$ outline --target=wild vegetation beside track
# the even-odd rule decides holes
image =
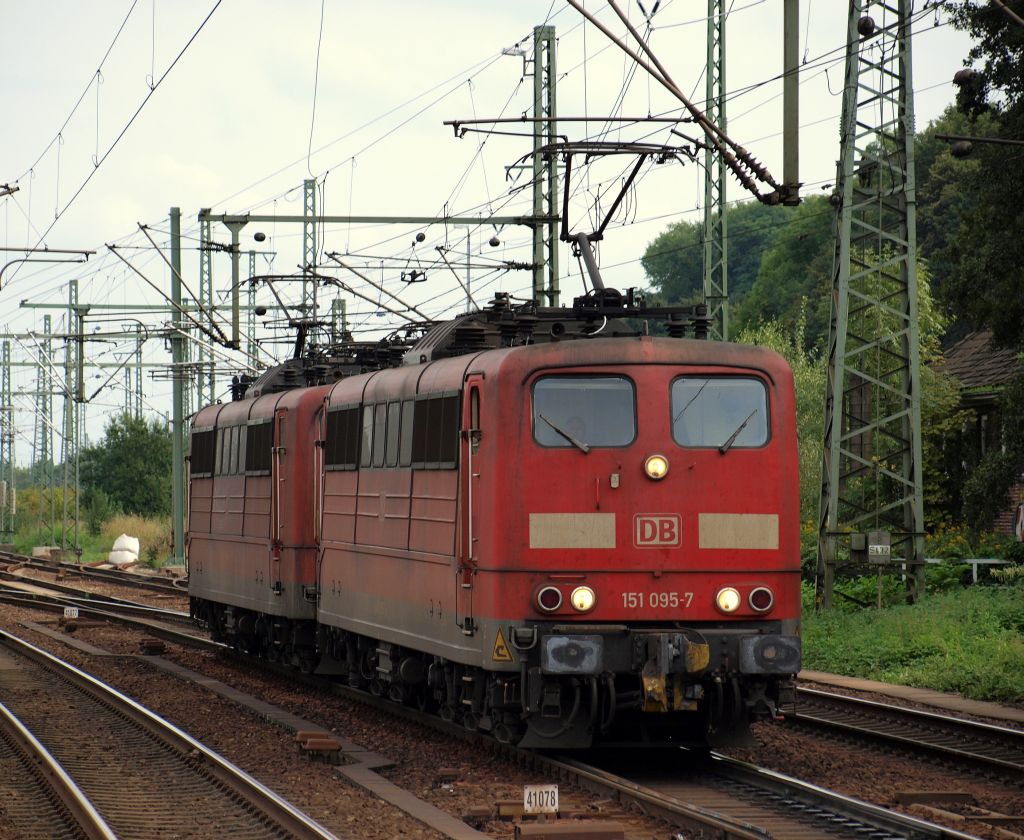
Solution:
[[[96,530],[84,527],[80,530],[78,543],[82,551],[81,562],[87,564],[106,562],[115,540],[122,534],[127,534],[140,540],[139,562],[155,569],[161,566],[171,557],[171,522],[169,516],[144,516],[125,514],[117,514],[98,524]],[[61,532],[59,524],[52,530],[46,526],[33,523],[14,534],[13,541],[16,552],[30,555],[35,546],[59,546],[61,542]],[[75,542],[69,529],[68,544]]]
[[[813,586],[804,585],[803,662],[805,668],[960,694],[969,698],[1019,704],[1024,703],[1024,578],[1007,574],[1007,583],[961,587],[947,591],[932,591],[915,606],[896,602],[902,584],[896,579],[883,579],[883,608],[863,607],[841,598],[835,609],[815,611]],[[861,600],[874,601],[877,582],[871,578],[847,582],[839,589]],[[930,573],[931,580],[938,578],[938,571]]]

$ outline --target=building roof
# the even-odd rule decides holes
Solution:
[[[1022,373],[1022,367],[1015,350],[995,347],[992,343],[992,333],[989,329],[971,333],[948,349],[944,355],[944,361],[935,366],[956,378],[965,390],[981,388],[999,388]]]

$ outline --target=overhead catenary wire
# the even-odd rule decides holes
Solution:
[[[326,256],[370,285],[384,293],[397,302],[411,311],[415,313],[425,320],[429,320],[428,316],[421,312],[417,307],[407,303],[402,299],[351,266],[341,259],[338,254],[329,251]]]
[[[97,270],[97,271],[92,273],[92,276],[96,277],[97,280],[99,280],[102,274],[102,271]],[[453,293],[457,291],[454,288],[450,291]],[[574,196],[573,200],[575,205],[576,198]],[[35,291],[33,288],[33,293],[35,293]],[[25,272],[26,275],[29,272]],[[403,235],[403,239],[404,237],[406,235]],[[575,212],[575,210],[572,211]],[[615,223],[618,224],[618,222]]]
[[[317,93],[319,81],[320,55],[322,42],[325,10],[325,0],[321,0],[320,13],[320,20],[317,43],[315,65],[313,93],[310,124],[309,139],[306,162],[309,173],[311,178],[315,177],[310,164],[315,123],[317,98]]]
[[[137,108],[106,150],[103,155],[94,161],[94,166],[66,204],[56,213],[55,217],[39,237],[35,247],[40,244],[73,204],[134,123],[153,95],[170,73],[175,67],[224,0],[216,0],[215,4],[158,80],[154,83]],[[17,271],[11,280],[16,280]]]
[[[78,109],[93,86],[97,82],[97,78],[120,37],[139,0],[132,0],[131,6],[125,15],[114,36],[97,66],[97,70],[92,73],[87,84],[62,124],[54,136],[35,160],[16,181],[18,181],[27,176],[35,169],[67,128]]]

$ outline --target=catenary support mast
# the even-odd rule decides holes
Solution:
[[[710,333],[713,338],[727,341],[729,337],[728,303],[727,222],[727,206],[726,202],[727,170],[724,156],[707,147],[704,157],[704,224],[703,293],[711,322]],[[726,132],[726,25],[725,0],[708,0],[707,39],[706,114],[712,123]]]
[[[556,155],[544,155],[538,152],[543,146],[555,143],[558,138],[556,116],[556,47],[555,26],[539,26],[534,28],[533,93],[533,127],[534,152],[533,159],[533,217],[549,217],[549,222],[535,224],[533,228],[533,296],[539,305],[555,307],[559,305],[558,224],[558,160]]]
[[[176,307],[172,317],[173,332],[170,340],[172,357],[172,497],[173,565],[185,565],[184,538],[185,494],[184,446],[185,434],[185,383],[189,375],[186,368],[184,326],[181,308],[183,302],[181,292],[181,258],[180,209],[172,206],[170,214],[171,288],[172,305]]]
[[[869,4],[864,0],[850,0],[841,134],[841,156],[833,202],[839,214],[830,321],[818,549],[818,597],[823,606],[831,606],[835,573],[849,562],[903,566],[909,602],[920,596],[923,579],[923,509],[913,141],[914,126],[911,63],[910,0]]]
[[[2,494],[0,498],[0,532],[7,540],[14,533],[15,497],[14,472],[14,444],[15,436],[13,422],[13,400],[11,354],[11,342],[5,339],[2,344],[2,356],[0,360],[0,415],[0,468],[2,472],[0,487]]]
[[[209,218],[204,216],[205,210],[201,210],[199,215],[200,233],[200,271],[198,295],[198,302],[200,310],[198,317],[203,318],[213,305],[212,251],[214,246],[211,237],[211,223]],[[196,350],[197,372],[196,405],[200,406],[213,403],[215,398],[215,379],[212,355],[201,343]]]

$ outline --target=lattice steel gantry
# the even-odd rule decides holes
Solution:
[[[207,210],[201,210],[199,215],[200,235],[200,270],[198,296],[199,318],[212,318],[213,302],[213,285],[212,252],[214,247],[211,234],[211,222]],[[196,407],[214,403],[216,387],[213,354],[200,340],[196,352]]]
[[[704,162],[703,293],[708,309],[711,337],[728,341],[727,212],[726,198],[727,184],[727,169],[724,157],[707,146],[704,153]],[[726,25],[725,0],[708,0],[706,93],[705,112],[708,118],[725,133],[726,129]]]
[[[559,235],[558,222],[558,155],[542,155],[541,149],[558,141],[556,117],[556,54],[557,42],[554,26],[539,26],[534,28],[533,88],[533,139],[534,143],[533,166],[533,217],[548,217],[548,222],[533,224],[533,297],[540,306],[558,307],[560,294],[558,256]]]
[[[48,485],[52,483],[53,458],[53,413],[52,394],[53,390],[52,371],[52,317],[48,314],[43,317],[43,339],[36,341],[38,353],[38,361],[36,385],[36,415],[34,427],[32,472],[34,481],[38,483],[44,477]],[[48,473],[44,476],[39,474],[39,469],[45,469]]]
[[[835,573],[844,566],[863,562],[904,567],[908,601],[917,599],[923,583],[923,509],[913,140],[914,126],[911,60],[910,0],[850,0],[840,157],[834,203],[839,214],[832,295],[818,543],[818,597],[823,606],[830,606]]]
[[[14,424],[11,355],[11,342],[5,339],[2,343],[2,357],[0,357],[0,471],[0,492],[0,533],[7,537],[15,532],[15,498],[14,445],[15,437]]]

